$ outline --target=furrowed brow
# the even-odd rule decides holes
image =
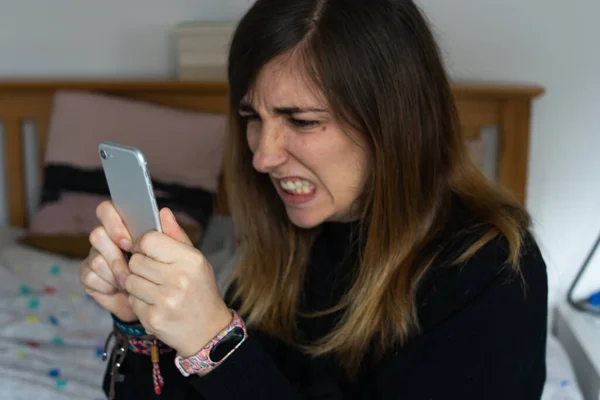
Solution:
[[[275,108],[274,109],[275,113],[290,116],[290,115],[306,113],[311,112],[326,112],[328,111],[324,109],[308,107],[309,108],[293,107],[277,107]]]
[[[251,114],[257,114],[257,113],[253,107],[250,104],[246,103],[241,103],[238,110],[240,112],[238,113]]]

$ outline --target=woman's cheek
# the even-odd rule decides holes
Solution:
[[[259,138],[257,130],[250,127],[248,127],[246,132],[247,140],[250,149],[253,153],[255,152],[258,145]]]

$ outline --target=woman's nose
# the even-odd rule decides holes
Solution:
[[[287,152],[285,151],[283,134],[282,134],[280,126],[273,126],[269,127],[267,124],[263,124],[263,128],[259,138],[258,144],[254,152],[253,161],[253,165],[256,170],[263,173],[270,173],[286,161],[287,157]]]

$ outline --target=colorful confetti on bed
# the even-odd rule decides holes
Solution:
[[[0,399],[23,400],[104,399],[101,384],[106,364],[101,359],[103,345],[111,326],[110,316],[95,303],[93,299],[85,294],[78,281],[78,261],[68,259],[16,245],[10,245],[0,251]]]

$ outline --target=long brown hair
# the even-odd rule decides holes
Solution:
[[[242,99],[250,90],[259,72],[269,61],[286,54],[296,58],[297,65],[321,92],[339,122],[364,136],[371,163],[362,201],[361,220],[365,239],[354,283],[335,309],[343,311],[343,317],[325,338],[303,349],[308,355],[335,355],[351,377],[355,374],[366,351],[375,343],[375,360],[395,345],[404,343],[419,331],[415,300],[420,281],[437,255],[437,242],[455,204],[459,202],[475,216],[474,223],[485,228],[472,246],[460,254],[456,262],[462,262],[495,237],[504,236],[509,246],[508,262],[517,272],[523,234],[529,223],[529,216],[517,202],[490,184],[471,160],[463,142],[452,93],[435,40],[422,13],[411,0],[258,0],[239,23],[231,45],[228,70],[232,116],[224,169],[229,205],[240,241],[242,259],[233,276],[236,282],[234,294],[249,325],[293,343],[300,294],[315,230],[296,228],[287,218],[284,207],[268,177],[255,171],[246,139],[244,121],[236,114]]]

